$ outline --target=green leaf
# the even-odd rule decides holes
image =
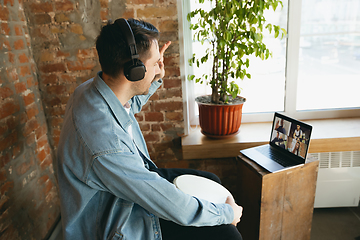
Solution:
[[[195,76],[196,75],[188,75],[188,80],[192,81],[193,79],[194,81]]]

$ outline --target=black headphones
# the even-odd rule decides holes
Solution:
[[[115,20],[115,24],[120,27],[121,30],[125,36],[126,40],[127,43],[130,50],[131,58],[132,59],[124,64],[124,74],[126,78],[130,81],[138,81],[143,79],[145,75],[146,69],[145,65],[139,60],[139,56],[137,53],[136,45],[134,36],[131,28],[129,24],[126,19],[122,18]]]

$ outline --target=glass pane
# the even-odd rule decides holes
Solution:
[[[269,34],[267,28],[264,31],[264,41],[266,45],[273,53],[273,57],[263,61],[259,58],[253,56],[249,56],[250,64],[248,71],[251,75],[251,79],[235,80],[242,89],[241,96],[245,97],[247,100],[243,108],[243,113],[254,113],[278,111],[284,111],[285,79],[286,39],[274,38],[274,34]],[[284,8],[279,7],[275,13],[272,9],[266,11],[264,14],[268,22],[276,25],[280,25],[282,28],[287,29],[287,9],[288,11],[287,1],[283,1]],[[194,91],[196,96],[207,94],[211,94],[210,86],[203,84],[195,84],[195,88]],[[193,42],[192,48],[194,53],[203,54],[206,48],[198,42]],[[211,65],[207,66],[200,66],[201,70],[195,67],[193,69],[195,76],[201,76],[204,71],[211,72]],[[191,1],[191,10],[196,9],[200,5],[195,5],[195,1]]]
[[[330,109],[360,107],[360,96],[358,98],[360,83],[360,1],[356,0],[302,0],[302,9],[299,68],[297,94],[297,110]]]

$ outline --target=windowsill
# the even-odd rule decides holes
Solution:
[[[242,123],[239,133],[235,137],[224,139],[210,139],[202,134],[199,127],[191,129],[189,135],[182,137],[182,141],[183,159],[200,159],[217,158],[236,157],[239,153],[240,150],[268,143],[271,130],[271,122],[265,123]],[[353,151],[360,151],[360,118],[345,118],[343,119],[309,120],[305,122],[313,126],[309,152],[311,153],[326,152]]]

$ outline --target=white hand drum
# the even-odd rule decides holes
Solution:
[[[223,186],[216,182],[206,178],[193,175],[181,175],[173,180],[176,187],[185,193],[186,193],[197,198],[206,200],[210,202],[217,203],[225,203],[228,196],[232,196],[230,192]]]

